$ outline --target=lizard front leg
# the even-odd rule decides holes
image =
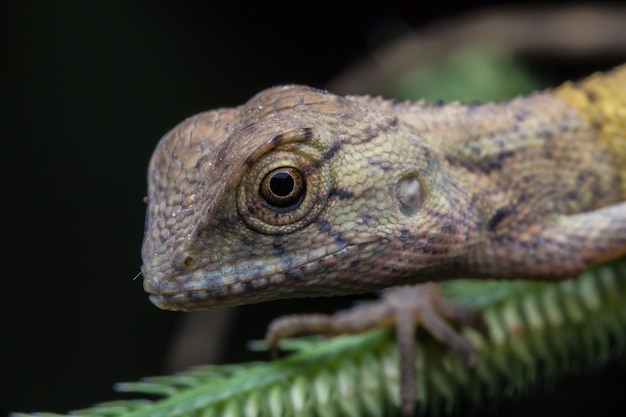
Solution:
[[[399,349],[400,359],[401,390],[400,394],[402,414],[406,416],[413,415],[416,400],[417,386],[415,351],[415,338],[416,324],[423,327],[440,342],[456,351],[470,368],[477,362],[472,344],[448,324],[447,320],[455,321],[475,329],[488,339],[488,328],[481,314],[477,311],[449,301],[443,296],[440,284],[431,282],[412,286],[400,286],[385,291],[380,299],[376,302],[362,304],[348,310],[340,311],[332,315],[313,314],[284,316],[272,321],[266,334],[266,342],[274,352],[282,339],[303,334],[313,334],[334,335],[359,333],[379,327],[395,326],[397,344]]]

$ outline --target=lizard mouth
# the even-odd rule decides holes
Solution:
[[[326,296],[336,295],[336,292],[331,290],[315,292],[310,290],[303,291],[300,296],[294,287],[287,291],[281,291],[279,287],[273,287],[267,286],[264,288],[260,287],[252,288],[242,292],[228,285],[222,287],[203,290],[184,291],[174,293],[152,294],[149,297],[150,301],[161,309],[177,311],[187,311],[216,308],[228,307],[286,298]]]
[[[313,297],[337,295],[339,291],[331,285],[325,285],[318,279],[312,277],[306,278],[303,273],[290,270],[288,272],[278,273],[272,275],[256,278],[252,280],[223,285],[218,287],[161,293],[150,293],[149,300],[158,307],[165,310],[184,311],[217,308],[249,304],[284,298]],[[305,269],[308,264],[304,264],[300,270]]]
[[[161,309],[177,311],[187,311],[232,306],[255,302],[248,300],[253,297],[248,296],[233,298],[231,297],[232,291],[227,286],[218,289],[198,290],[173,293],[157,294],[153,294],[149,296],[151,302]]]
[[[328,296],[368,291],[363,285],[361,278],[354,269],[362,257],[358,246],[347,245],[316,259],[303,260],[286,263],[276,262],[275,269],[267,271],[267,259],[259,260],[260,266],[251,266],[248,260],[248,268],[231,269],[228,274],[218,270],[207,273],[201,268],[189,274],[169,278],[145,275],[144,287],[149,294],[150,301],[158,307],[166,310],[185,311],[216,308],[249,304],[285,298],[294,298]],[[358,286],[351,281],[359,281]]]

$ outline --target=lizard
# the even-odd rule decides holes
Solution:
[[[334,333],[361,331],[371,327],[395,323],[401,353],[403,414],[412,414],[415,395],[415,367],[409,365],[416,322],[458,351],[471,365],[472,347],[447,324],[447,319],[458,320],[488,334],[479,313],[450,303],[441,294],[438,282],[459,278],[560,280],[572,277],[591,266],[626,255],[626,64],[607,72],[499,103],[402,102],[369,96],[338,96],[326,91],[298,85],[277,86],[260,92],[243,105],[200,113],[183,121],[160,140],[149,163],[146,227],[142,251],[144,287],[153,303],[163,309],[187,311],[298,297],[330,296],[388,290],[379,303],[332,316],[288,317],[271,325],[267,336],[271,346],[284,337],[304,330]]]

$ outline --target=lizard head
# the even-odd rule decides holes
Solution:
[[[447,179],[437,167],[438,159],[423,141],[399,142],[396,137],[407,128],[391,113],[371,106],[371,99],[343,97],[301,86],[284,86],[263,91],[241,107],[206,112],[187,119],[163,137],[151,158],[148,180],[148,212],[142,253],[144,286],[154,304],[165,309],[190,310],[248,303],[287,297],[331,295],[369,291],[387,287],[390,283],[368,277],[389,275],[393,278],[415,272],[415,260],[401,257],[403,245],[422,247],[425,253],[444,246],[436,231],[455,221],[414,215],[425,206],[442,214],[450,202],[444,199],[425,198],[428,188]],[[437,257],[429,256],[422,266],[425,270]],[[425,233],[412,233],[421,228]]]

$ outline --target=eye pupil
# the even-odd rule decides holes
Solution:
[[[259,191],[265,205],[276,212],[288,212],[296,209],[302,202],[306,193],[306,183],[303,175],[301,171],[292,167],[280,167],[268,173],[263,179],[260,186]]]
[[[286,197],[293,191],[295,183],[293,177],[289,173],[283,172],[276,172],[271,177],[269,185],[271,191],[275,194],[280,197]]]

